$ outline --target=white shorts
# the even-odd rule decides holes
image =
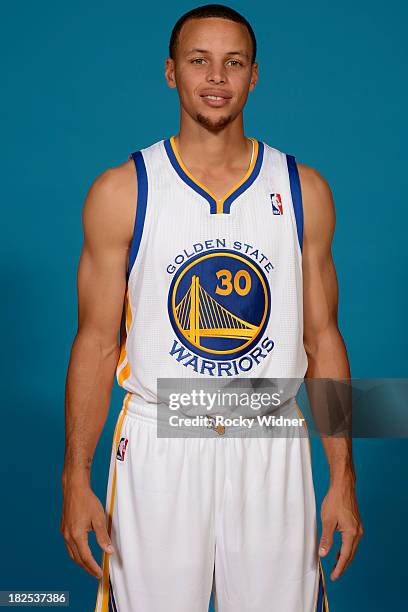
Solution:
[[[103,576],[99,583],[95,612],[208,612],[211,591],[216,612],[328,612],[322,568],[318,557],[315,500],[312,476],[309,437],[290,438],[221,437],[158,438],[156,417],[151,407],[137,406],[127,393],[115,430],[110,467],[106,506],[109,531],[116,553],[103,556]]]

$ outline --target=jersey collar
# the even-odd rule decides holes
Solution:
[[[253,152],[250,165],[244,177],[231,189],[225,194],[223,198],[218,199],[210,190],[193,176],[188,170],[184,164],[177,149],[175,142],[175,137],[172,136],[164,141],[164,146],[168,157],[173,167],[179,176],[187,185],[206,199],[210,206],[210,214],[229,214],[232,202],[251,186],[259,174],[262,164],[264,149],[264,143],[254,138],[250,138],[253,144]]]

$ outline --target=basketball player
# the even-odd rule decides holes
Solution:
[[[335,216],[330,188],[320,174],[261,140],[244,135],[243,108],[258,79],[255,36],[249,23],[235,11],[221,5],[206,5],[183,15],[173,29],[164,73],[168,86],[177,90],[180,101],[180,128],[178,133],[133,153],[125,163],[102,173],[90,188],[83,211],[84,243],[78,271],[79,323],[71,354],[66,387],[66,449],[63,476],[64,503],[61,528],[70,557],[99,580],[96,610],[127,612],[206,612],[212,589],[215,608],[221,612],[319,612],[328,610],[321,559],[330,550],[335,529],[341,533],[342,545],[330,578],[336,581],[353,559],[362,531],[355,493],[355,476],[349,443],[345,439],[325,438],[323,442],[330,469],[330,485],[321,510],[323,531],[318,544],[309,442],[305,436],[280,438],[228,436],[224,428],[207,429],[211,436],[157,437],[157,378],[301,378],[350,378],[345,346],[337,326],[337,282],[331,252]],[[106,419],[115,370],[119,383],[126,391],[114,434],[105,511],[90,487],[90,472],[94,451]],[[221,310],[228,321],[222,326],[192,317],[198,302],[215,318]],[[93,530],[104,555],[101,568],[89,549],[87,533]],[[183,300],[190,299],[189,310],[183,313]],[[121,344],[116,341],[121,326]]]

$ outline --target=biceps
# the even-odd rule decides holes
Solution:
[[[78,270],[78,323],[79,329],[86,329],[94,334],[104,344],[117,343],[117,337],[120,325],[126,288],[126,269],[127,253],[125,249],[121,250],[117,249],[106,250],[102,253],[92,253],[85,245],[81,254]]]

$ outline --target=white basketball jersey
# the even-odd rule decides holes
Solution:
[[[214,377],[222,378],[235,377],[303,378],[308,365],[303,343],[302,252],[303,218],[300,184],[295,159],[254,138],[251,164],[245,176],[222,199],[218,199],[187,170],[171,137],[132,154],[137,173],[138,193],[134,233],[129,256],[128,279],[125,301],[126,319],[117,371],[118,383],[142,402],[157,403],[157,378]]]

